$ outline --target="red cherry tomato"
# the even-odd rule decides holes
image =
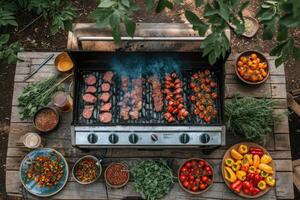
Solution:
[[[202,183],[203,184],[200,184],[199,188],[201,189],[199,190],[203,190],[206,189],[206,185]]]
[[[202,168],[205,164],[206,163],[202,160],[201,161],[200,159],[199,164]]]
[[[201,179],[200,178],[196,178],[195,181],[195,183],[200,183]]]
[[[197,163],[194,159],[191,163],[191,164],[194,168],[197,164]]]
[[[181,174],[180,179],[182,182],[186,180],[188,178],[184,175],[182,175]]]
[[[202,176],[201,181],[205,183],[208,181],[208,177],[206,176]]]
[[[188,168],[192,167],[191,166],[191,163],[189,162],[187,162],[185,166]]]
[[[188,181],[184,181],[183,184],[184,187],[187,188],[191,185],[190,184]]]
[[[206,166],[205,169],[207,172],[212,170],[211,169],[209,166],[208,166]]]
[[[196,175],[200,175],[200,170],[198,168],[195,172]]]
[[[196,178],[192,175],[190,175],[189,178],[189,180],[194,180]]]
[[[198,190],[197,186],[193,186],[192,189],[192,191],[196,192]]]
[[[186,172],[187,170],[187,168],[186,167],[182,167],[181,170],[181,172]]]

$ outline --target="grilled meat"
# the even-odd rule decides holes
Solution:
[[[83,113],[82,111],[82,116],[86,119],[90,119],[92,117],[94,109],[94,106],[92,105],[86,105],[84,108]]]
[[[110,84],[108,83],[105,83],[101,84],[101,91],[104,92],[109,92],[110,90]]]
[[[85,79],[85,84],[88,85],[94,85],[97,81],[97,79],[95,75],[91,74],[89,74]]]
[[[112,71],[108,71],[104,73],[103,78],[104,82],[112,83],[112,79],[114,75]]]
[[[129,118],[129,113],[130,107],[126,106],[122,107],[121,107],[120,111],[120,115],[123,120],[128,120]]]
[[[95,86],[88,86],[86,90],[85,89],[85,93],[96,93],[97,90]]]
[[[163,95],[161,89],[161,84],[159,80],[158,76],[154,75],[150,77],[149,76],[148,82],[151,83],[152,87],[152,96],[154,107],[155,112],[161,112],[163,109],[163,104],[164,106],[163,99]]]
[[[95,103],[97,100],[97,99],[94,95],[87,93],[82,96],[84,97],[82,97],[84,102],[91,104]]]
[[[201,119],[205,121],[207,123],[211,123],[214,118],[217,117],[218,112],[216,106],[215,102],[217,98],[216,88],[216,84],[212,79],[212,75],[213,75],[209,70],[205,70],[203,71],[199,71],[193,74],[189,86],[192,89],[193,93],[190,97],[190,99],[193,104],[192,106],[193,110],[193,114],[197,116]]]
[[[109,112],[104,112],[99,114],[99,118],[100,122],[105,123],[110,123],[112,120],[112,114]]]
[[[100,106],[100,111],[102,112],[106,112],[110,111],[110,110],[112,106],[112,104],[110,103],[105,103]]]
[[[108,102],[111,96],[109,92],[104,92],[98,95],[99,100],[101,100],[103,102]]]
[[[183,91],[182,86],[183,86],[182,82],[175,72],[171,74],[166,74],[164,82],[165,88],[163,91],[165,95],[166,100],[167,111],[164,115],[165,120],[170,123],[175,122],[177,117],[178,122],[184,120],[188,117],[189,113],[185,107],[184,104]]]
[[[129,77],[127,76],[122,75],[121,78],[121,90],[125,92],[125,93],[128,92],[129,81]]]

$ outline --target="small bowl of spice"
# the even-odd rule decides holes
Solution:
[[[55,129],[58,125],[60,118],[58,111],[55,108],[51,107],[46,107],[39,109],[34,116],[34,118],[33,122],[36,129],[41,132],[49,132]]]
[[[259,23],[256,18],[248,16],[243,16],[244,20],[245,32],[244,30],[243,36],[247,37],[249,38],[254,37],[257,32],[259,28]]]
[[[72,170],[72,173],[74,178],[78,183],[86,185],[95,182],[100,176],[102,171],[102,167],[99,160],[95,157],[90,155],[88,155],[79,159],[75,164]]]
[[[128,183],[130,175],[129,170],[127,165],[123,163],[111,163],[106,169],[104,175],[105,180],[107,185],[111,187],[112,188],[119,188],[123,187]]]

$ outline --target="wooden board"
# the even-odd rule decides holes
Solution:
[[[214,168],[215,182],[209,191],[197,196],[189,195],[182,190],[176,182],[171,191],[164,199],[242,199],[227,189],[221,174],[220,167],[224,153],[233,144],[244,141],[244,138],[240,136],[235,136],[231,133],[226,133],[226,146],[218,148],[210,154],[206,154],[200,149],[171,149],[167,150],[135,149],[109,149],[106,154],[103,164],[105,168],[110,162],[125,161],[131,166],[142,160],[163,158],[167,160],[171,163],[173,171],[176,172],[180,164],[189,158],[194,157],[202,158],[208,161]],[[6,188],[9,196],[22,196],[21,184],[18,175],[18,168],[23,157],[28,153],[29,150],[19,145],[19,140],[21,136],[30,131],[35,131],[30,121],[23,121],[19,119],[17,98],[21,93],[23,87],[32,82],[49,77],[56,72],[55,68],[51,61],[44,68],[26,82],[22,81],[24,77],[53,52],[21,52],[18,56],[26,60],[25,62],[18,62],[16,67],[15,82],[13,97],[12,115],[9,136],[6,167]],[[289,137],[288,121],[286,117],[282,122],[275,125],[273,133],[269,135],[265,146],[272,157],[276,166],[276,176],[277,182],[276,187],[272,189],[264,196],[258,199],[294,199],[292,173],[292,166]],[[270,76],[268,81],[259,87],[249,87],[242,85],[235,75],[233,62],[235,55],[231,54],[226,64],[226,72],[227,98],[238,92],[246,96],[261,97],[265,95],[269,95],[278,102],[277,108],[276,112],[283,112],[287,109],[285,96],[279,93],[281,89],[285,88],[285,76],[283,67],[276,68],[274,64],[274,57],[267,56],[270,61]],[[132,179],[124,189],[110,189],[105,187],[103,176],[95,183],[86,187],[79,184],[70,176],[66,187],[58,194],[53,197],[53,199],[120,199],[128,197],[140,197],[133,189]],[[46,147],[52,147],[61,152],[66,158],[71,168],[77,159],[85,155],[90,154],[99,156],[103,154],[104,150],[90,150],[86,151],[72,147],[71,142],[70,126],[72,119],[72,113],[64,113],[59,128],[52,133],[48,134],[42,135],[47,141]],[[28,194],[29,199],[38,199]],[[54,52],[56,56],[60,52]]]

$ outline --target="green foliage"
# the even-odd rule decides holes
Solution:
[[[69,0],[31,0],[30,3],[30,9],[34,11],[38,14],[42,14],[45,18],[50,18],[51,20],[51,25],[50,30],[52,34],[58,33],[59,29],[66,30],[71,30],[72,28],[72,21],[75,16],[75,12],[71,1]]]
[[[225,107],[225,123],[228,130],[234,134],[244,135],[247,139],[259,141],[260,140],[270,132],[271,134],[274,123],[280,121],[282,115],[277,114],[273,113],[276,105],[276,103],[273,99],[263,98],[259,99],[251,97],[240,97],[239,95],[235,95],[232,100],[226,100]]]
[[[261,8],[257,14],[257,16],[260,21],[264,26],[263,39],[268,40],[272,40],[276,35],[276,40],[278,41],[278,45],[272,49],[270,55],[279,57],[275,61],[276,66],[280,65],[284,62],[290,57],[292,56],[297,59],[299,59],[300,49],[295,46],[293,38],[289,37],[289,29],[298,28],[300,27],[300,2],[299,0],[273,1],[269,0],[265,0],[261,6]]]
[[[0,27],[9,25],[16,26],[17,26],[17,23],[15,19],[14,13],[8,10],[6,10],[2,8],[0,8]]]
[[[156,162],[149,160],[147,161],[143,161],[132,168],[132,172],[134,181],[133,185],[136,192],[140,193],[143,199],[153,200],[162,198],[163,197],[169,192],[174,182],[173,181],[173,176],[172,171],[167,165],[164,161]]]
[[[198,31],[200,36],[204,36],[210,26],[213,32],[202,42],[201,46],[204,50],[203,56],[208,56],[209,64],[214,64],[219,57],[225,57],[226,53],[230,48],[230,44],[224,32],[225,29],[231,26],[235,27],[234,29],[235,33],[239,35],[244,32],[244,21],[242,16],[242,12],[247,6],[249,2],[246,1],[240,5],[239,1],[233,0],[215,0],[210,4],[208,3],[204,5],[202,1],[196,0],[196,6],[204,6],[204,19],[200,19],[197,15],[190,11],[186,11],[185,15],[188,21],[193,25],[193,29]]]
[[[0,36],[0,60],[7,59],[7,61],[9,64],[13,64],[16,63],[17,59],[17,53],[23,49],[20,43],[18,42],[13,42],[15,43],[8,44],[9,38],[10,37],[9,34],[3,34],[1,35]]]

